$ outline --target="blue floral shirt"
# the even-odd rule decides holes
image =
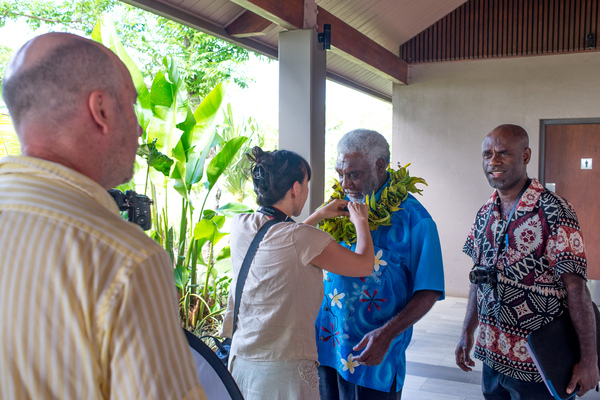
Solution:
[[[317,345],[320,365],[335,368],[344,379],[357,385],[389,393],[395,378],[397,392],[403,388],[406,370],[405,351],[411,340],[412,328],[408,329],[393,340],[381,364],[374,366],[358,365],[351,357],[360,353],[352,350],[365,334],[382,326],[399,313],[407,304],[414,292],[421,290],[433,290],[442,292],[440,300],[444,298],[444,281],[441,248],[436,225],[427,211],[410,193],[401,205],[402,209],[392,214],[392,225],[380,227],[371,233],[375,250],[375,262],[372,274],[366,277],[358,278],[345,277],[331,273],[324,273],[324,298],[316,322]],[[375,195],[378,201],[384,187]],[[350,248],[355,249],[355,243]]]

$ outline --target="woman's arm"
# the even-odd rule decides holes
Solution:
[[[371,274],[374,264],[374,250],[369,228],[368,223],[368,207],[364,204],[349,202],[347,204],[350,214],[350,220],[355,226],[357,237],[357,244],[354,252],[342,246],[336,242],[332,242],[325,248],[321,254],[313,259],[311,263],[328,271],[341,275],[357,277],[367,276]]]

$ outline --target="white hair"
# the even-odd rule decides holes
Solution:
[[[389,145],[386,139],[379,133],[373,130],[363,129],[355,129],[345,134],[337,145],[337,151],[338,155],[343,154],[362,153],[367,159],[370,164],[374,166],[378,159],[383,159],[387,166],[390,161],[390,154]]]

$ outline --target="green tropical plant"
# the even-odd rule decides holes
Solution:
[[[100,16],[111,14],[118,20],[118,31],[121,39],[134,51],[142,72],[146,76],[155,76],[160,69],[161,61],[164,54],[168,54],[176,60],[193,103],[197,105],[220,81],[231,80],[242,88],[247,86],[247,79],[238,72],[238,66],[248,60],[249,54],[247,50],[171,20],[117,0],[79,0],[57,1],[21,0],[5,0],[0,3],[0,28],[8,21],[24,21],[33,29],[42,28],[63,31],[77,32],[90,37]]]
[[[225,94],[225,84],[219,84],[208,94],[196,109],[192,111],[185,82],[176,61],[169,57],[164,57],[160,71],[155,75],[149,90],[145,86],[143,76],[128,56],[120,42],[110,18],[104,17],[98,23],[91,37],[112,49],[124,62],[130,71],[139,95],[139,99],[136,110],[144,132],[138,154],[142,159],[139,163],[136,176],[143,176],[144,193],[154,199],[153,216],[153,228],[150,235],[162,245],[170,255],[173,262],[175,283],[181,295],[180,305],[182,322],[185,327],[196,332],[215,334],[219,326],[219,317],[224,310],[230,279],[218,271],[217,263],[230,257],[229,248],[220,241],[228,234],[222,230],[227,218],[237,213],[253,211],[240,203],[229,203],[215,210],[209,209],[207,205],[212,190],[234,161],[247,138],[243,136],[224,138],[219,135],[215,127]],[[135,180],[119,189],[135,189],[140,182]],[[176,208],[180,211],[178,217],[172,212]]]
[[[249,140],[244,143],[239,153],[233,160],[224,177],[222,185],[235,199],[238,202],[243,203],[249,197],[252,192],[250,176],[251,163],[245,155],[245,153],[251,153],[252,147],[257,146],[264,147],[264,137],[260,132],[258,125],[252,117],[239,121],[234,115],[231,104],[227,104],[226,110],[224,112],[224,122],[220,127],[222,136],[224,140],[230,140],[236,137],[246,136]]]
[[[15,132],[11,121],[9,115],[5,114],[0,114],[0,156],[12,155],[16,155],[20,154],[20,144]]]

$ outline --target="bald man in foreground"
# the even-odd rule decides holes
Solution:
[[[553,320],[568,310],[579,339],[581,358],[574,368],[567,392],[572,394],[578,384],[580,388],[578,395],[582,396],[597,384],[599,379],[594,309],[586,284],[587,265],[582,235],[574,209],[566,200],[543,187],[537,179],[528,178],[526,169],[531,157],[528,135],[522,127],[514,125],[499,125],[486,136],[482,145],[483,170],[490,186],[496,190],[479,211],[466,242],[463,251],[472,258],[475,274],[480,279],[472,283],[469,301],[461,338],[456,349],[456,364],[465,371],[470,371],[474,364],[470,357],[475,330],[479,327],[474,356],[484,362],[482,385],[484,398],[488,400],[550,400],[554,398],[547,389],[525,345],[528,334]]]
[[[6,68],[2,91],[21,144],[22,156],[0,158],[0,366],[0,399],[205,399],[190,352],[179,324],[177,302],[170,259],[166,252],[135,225],[122,220],[115,202],[107,190],[130,180],[141,130],[134,111],[137,94],[126,66],[109,50],[97,43],[71,34],[51,33],[32,39],[19,50]]]

